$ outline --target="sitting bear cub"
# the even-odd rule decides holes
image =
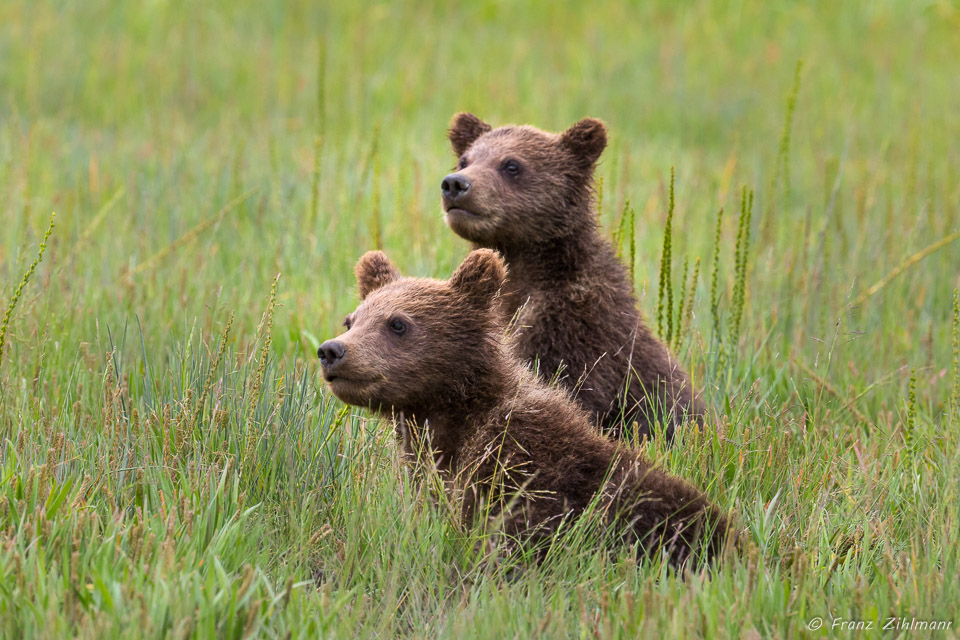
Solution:
[[[442,199],[446,222],[454,232],[478,246],[497,250],[506,260],[510,275],[502,293],[503,314],[509,319],[516,317],[513,349],[527,362],[539,361],[539,371],[549,379],[563,366],[561,382],[601,428],[613,437],[630,436],[632,423],[638,423],[638,436],[649,435],[651,424],[665,422],[668,439],[686,415],[700,423],[704,412],[686,375],[667,347],[650,332],[639,314],[627,272],[598,230],[593,198],[594,167],[606,145],[606,127],[597,119],[583,119],[561,134],[551,134],[530,126],[503,126],[495,129],[472,114],[462,113],[454,117],[448,135],[458,159],[457,170],[442,181]]]
[[[597,433],[582,410],[563,391],[542,382],[504,344],[505,326],[497,308],[498,292],[507,276],[503,260],[491,250],[474,250],[448,281],[402,277],[382,252],[368,252],[357,262],[356,271],[361,305],[345,319],[346,333],[323,343],[318,350],[324,377],[334,394],[346,403],[363,406],[397,420],[398,433],[408,428],[430,447],[438,470],[449,484],[465,488],[462,517],[469,524],[483,513],[501,523],[504,533],[522,542],[546,540],[562,522],[578,517],[597,495],[607,526],[625,541],[639,541],[646,552],[666,551],[671,564],[680,565],[692,558],[697,562],[712,558],[722,548],[727,530],[727,518],[695,487],[654,467],[642,455]]]

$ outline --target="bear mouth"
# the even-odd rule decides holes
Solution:
[[[477,218],[481,217],[480,214],[474,212],[467,209],[462,208],[458,207],[454,207],[447,209],[447,215],[465,215],[470,217]]]
[[[335,384],[341,384],[363,385],[371,382],[371,380],[351,378],[340,375],[325,374],[324,377],[327,383],[332,385]]]
[[[340,376],[332,376],[325,379],[331,392],[342,401],[351,405],[367,405],[371,389],[375,388],[372,380],[348,378]]]

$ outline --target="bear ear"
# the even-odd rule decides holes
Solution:
[[[462,293],[472,300],[481,304],[486,304],[496,295],[506,279],[506,267],[503,260],[499,254],[489,249],[479,249],[471,252],[459,267],[450,279],[450,285],[456,290]]]
[[[400,278],[400,273],[390,262],[386,255],[381,251],[369,251],[360,258],[355,267],[355,275],[361,300],[365,299],[370,293]]]
[[[452,120],[448,132],[448,137],[455,153],[459,158],[473,143],[477,139],[484,134],[492,130],[492,127],[471,113],[462,112],[455,115]]]
[[[597,118],[585,118],[576,123],[563,133],[560,138],[562,144],[575,154],[577,158],[581,160],[584,166],[592,166],[599,158],[607,145],[607,134],[605,124]]]

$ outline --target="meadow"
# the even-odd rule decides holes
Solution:
[[[836,621],[873,622],[866,636],[914,637],[900,620],[941,622],[940,638],[960,636],[960,318],[956,291],[960,284],[960,9],[955,2],[553,2],[334,2],[8,0],[0,6],[0,350],[0,637],[374,637],[528,638],[749,637],[859,636]],[[656,440],[644,446],[664,467],[702,487],[741,522],[744,550],[712,572],[674,575],[659,561],[602,551],[588,522],[563,540],[542,565],[486,563],[469,531],[401,469],[391,427],[337,401],[323,388],[315,353],[357,303],[352,266],[365,250],[381,247],[405,273],[446,278],[470,248],[442,222],[439,184],[455,162],[444,134],[451,115],[463,109],[496,124],[527,122],[558,131],[587,115],[604,119],[611,139],[597,172],[601,223],[632,268],[641,309],[694,375],[714,414],[703,431],[686,430],[671,448]]]

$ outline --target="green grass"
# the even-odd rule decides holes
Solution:
[[[950,621],[957,637],[960,420],[955,395],[954,289],[960,285],[960,241],[920,253],[960,228],[960,93],[956,88],[960,11],[955,2],[685,3],[385,3],[132,2],[11,0],[0,6],[0,307],[6,310],[38,252],[53,210],[58,224],[9,318],[0,368],[0,637],[166,637],[315,637],[798,637],[812,618],[850,620],[896,616]],[[601,552],[589,526],[573,533],[542,567],[497,568],[485,563],[444,508],[401,472],[391,429],[332,399],[322,387],[313,353],[356,305],[351,267],[361,253],[380,244],[406,273],[447,277],[469,248],[442,224],[437,187],[454,162],[443,132],[457,110],[473,110],[492,123],[530,122],[556,131],[589,114],[609,123],[611,142],[597,173],[603,179],[602,223],[612,237],[629,202],[634,236],[616,238],[632,261],[641,308],[656,327],[658,277],[701,259],[702,273],[678,349],[719,418],[702,433],[687,432],[672,448],[648,447],[667,468],[701,485],[742,523],[748,540],[743,553],[712,574],[676,578],[656,563]],[[671,167],[676,167],[669,264],[661,266]],[[756,195],[749,229],[737,230],[743,189]],[[686,305],[685,282],[670,282],[678,306]],[[725,209],[715,258],[717,211]]]

